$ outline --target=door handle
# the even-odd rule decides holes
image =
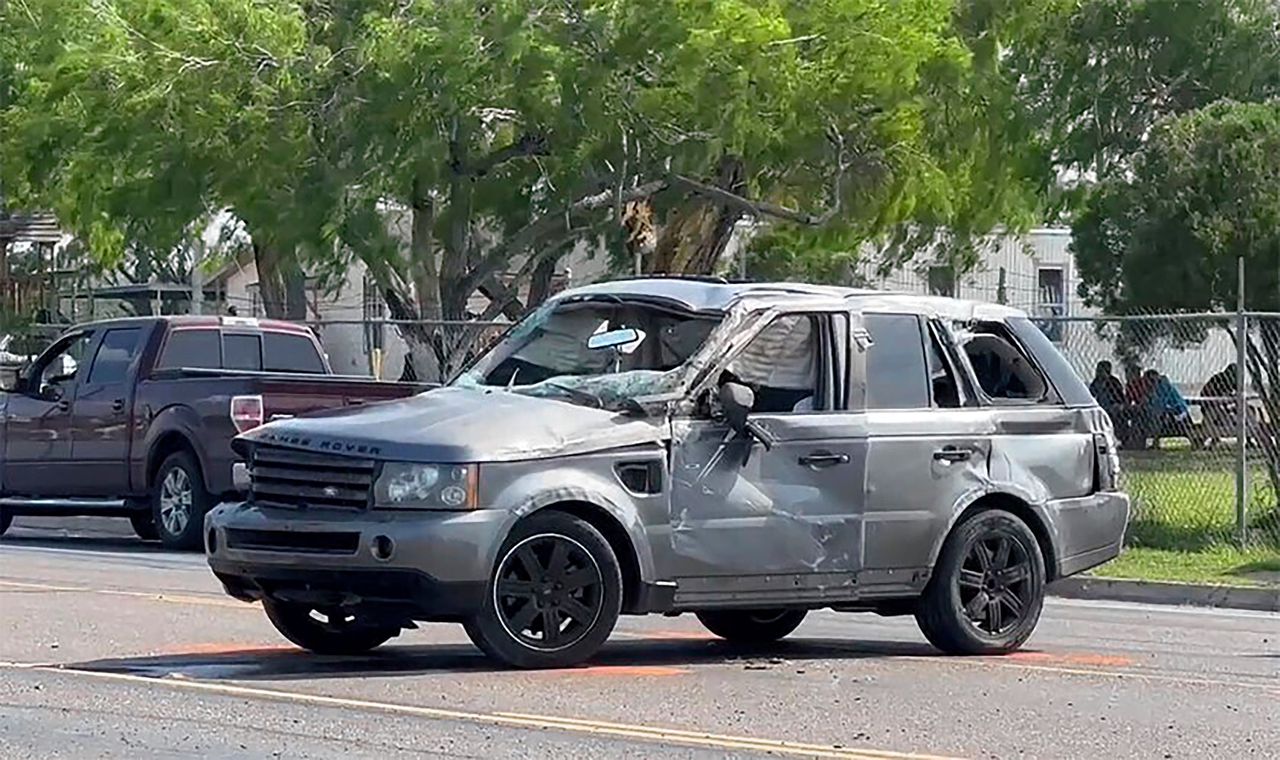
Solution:
[[[117,414],[123,412],[125,408],[125,399],[117,399],[112,402],[112,411]]]
[[[59,411],[66,412],[70,410],[70,402],[64,399],[58,401],[56,405]]]
[[[964,449],[953,446],[947,446],[933,452],[933,460],[954,463],[966,461],[972,458],[974,452],[969,449]]]
[[[799,457],[798,462],[800,465],[816,469],[850,463],[850,456],[846,453],[837,453],[825,451],[819,451]]]

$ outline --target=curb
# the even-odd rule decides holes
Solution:
[[[1059,597],[1089,600],[1104,600],[1163,605],[1227,608],[1280,613],[1280,588],[1204,585],[1170,582],[1141,581],[1082,576],[1061,579],[1049,585],[1047,593]]]

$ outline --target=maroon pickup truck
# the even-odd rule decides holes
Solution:
[[[199,547],[204,513],[221,500],[232,497],[243,488],[230,439],[264,422],[321,409],[399,398],[424,390],[425,386],[335,375],[311,330],[288,322],[223,317],[174,316],[109,320],[82,325],[65,332],[0,395],[4,424],[0,436],[0,535],[17,514],[116,515],[130,519],[137,534],[175,548]]]

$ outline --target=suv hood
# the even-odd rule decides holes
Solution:
[[[440,463],[512,461],[562,456],[663,441],[666,427],[658,420],[628,417],[610,411],[585,407],[554,399],[528,396],[497,389],[442,388],[400,400],[328,411],[270,423],[240,436],[243,441],[267,443],[294,448],[380,459]]]

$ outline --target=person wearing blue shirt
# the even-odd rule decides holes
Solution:
[[[1147,399],[1149,417],[1154,423],[1152,428],[1153,448],[1159,448],[1161,432],[1186,431],[1190,422],[1190,408],[1186,400],[1166,375],[1160,373],[1154,369],[1149,369],[1146,375],[1151,384],[1152,391]]]

